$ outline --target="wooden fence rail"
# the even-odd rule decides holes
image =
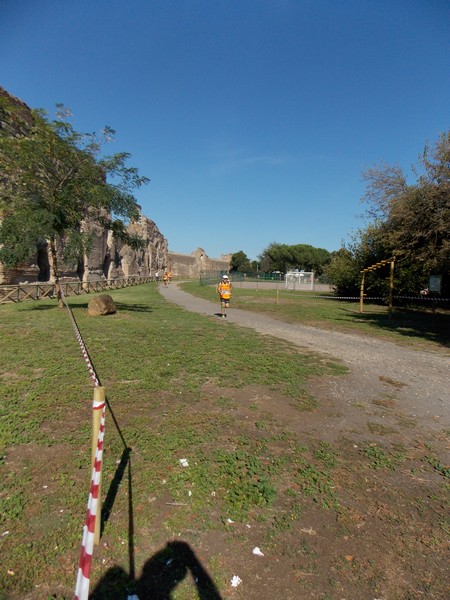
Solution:
[[[75,281],[61,281],[60,284],[63,290],[64,296],[76,295],[80,295],[84,293],[92,293],[114,289],[120,289],[125,287],[147,283],[155,280],[154,276],[132,276],[125,278],[87,282]],[[14,285],[0,285],[0,304],[30,300],[38,300],[44,298],[55,298],[55,287],[54,283],[25,283]]]

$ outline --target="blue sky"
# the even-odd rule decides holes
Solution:
[[[446,0],[61,0],[0,0],[0,85],[32,107],[52,111],[58,101],[71,108],[76,130],[91,132],[108,125],[117,131],[114,142],[106,147],[107,154],[126,150],[133,155],[130,163],[151,179],[151,183],[135,195],[145,215],[154,220],[174,252],[190,253],[201,246],[211,258],[242,249],[253,260],[271,241],[290,244],[304,243],[334,251],[358,228],[364,226],[360,199],[364,192],[361,171],[380,162],[402,165],[407,171],[427,143],[449,128],[450,88],[450,2]]]

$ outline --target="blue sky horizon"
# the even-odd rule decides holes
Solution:
[[[449,127],[450,69],[450,3],[445,0],[275,0],[108,1],[0,0],[0,85],[33,108],[45,108],[51,116],[58,101],[72,109],[74,126],[78,131],[95,132],[107,125],[116,130],[115,142],[105,147],[105,153],[128,151],[132,156],[129,162],[152,180],[149,185],[137,191],[136,198],[146,216],[153,220],[168,241],[170,250],[188,254],[201,246],[211,258],[241,250],[254,260],[270,242],[307,244],[333,251],[349,240],[353,232],[364,226],[362,198],[365,188],[361,172],[381,162],[400,165],[408,173],[427,143],[432,143]]]

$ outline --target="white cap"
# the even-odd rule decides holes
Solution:
[[[228,279],[229,278],[228,275],[226,275],[226,274],[221,277],[224,279]]]

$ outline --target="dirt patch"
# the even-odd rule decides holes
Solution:
[[[185,522],[178,539],[195,549],[198,560],[204,565],[215,565],[214,575],[220,580],[220,574],[238,575],[242,582],[235,590],[230,587],[230,581],[221,581],[228,593],[204,597],[257,599],[279,597],[289,600],[335,598],[392,598],[403,599],[421,597],[440,599],[447,597],[446,578],[447,529],[444,524],[447,508],[442,476],[427,463],[431,446],[450,445],[445,433],[431,437],[417,426],[401,430],[395,399],[375,404],[368,402],[361,408],[349,402],[343,404],[333,392],[333,381],[321,384],[318,407],[308,411],[301,410],[294,400],[264,386],[253,385],[241,389],[216,387],[212,381],[203,386],[203,402],[192,405],[191,411],[200,415],[205,413],[205,405],[211,418],[226,413],[233,416],[233,423],[240,423],[238,433],[255,445],[266,444],[273,455],[295,443],[316,450],[325,442],[335,461],[330,471],[333,484],[328,496],[304,496],[298,504],[292,503],[292,497],[303,494],[301,484],[291,484],[279,495],[273,508],[273,515],[288,515],[283,519],[251,512],[247,521],[228,522],[225,529],[211,525],[213,529],[200,531],[196,525]],[[154,541],[146,550],[155,557],[167,551],[167,541],[162,534],[168,518],[189,502],[173,503],[167,495],[158,500],[155,513],[161,516],[152,523]],[[238,434],[235,429],[224,428],[216,444],[223,448]],[[138,571],[138,586],[142,591],[146,569],[145,564]],[[213,521],[219,516],[208,507],[209,518]],[[380,382],[380,389],[372,394],[383,393],[386,382]],[[317,392],[317,381],[310,385]],[[253,552],[258,547],[264,556]],[[386,423],[397,425],[390,430]],[[378,417],[380,428],[374,426]]]

